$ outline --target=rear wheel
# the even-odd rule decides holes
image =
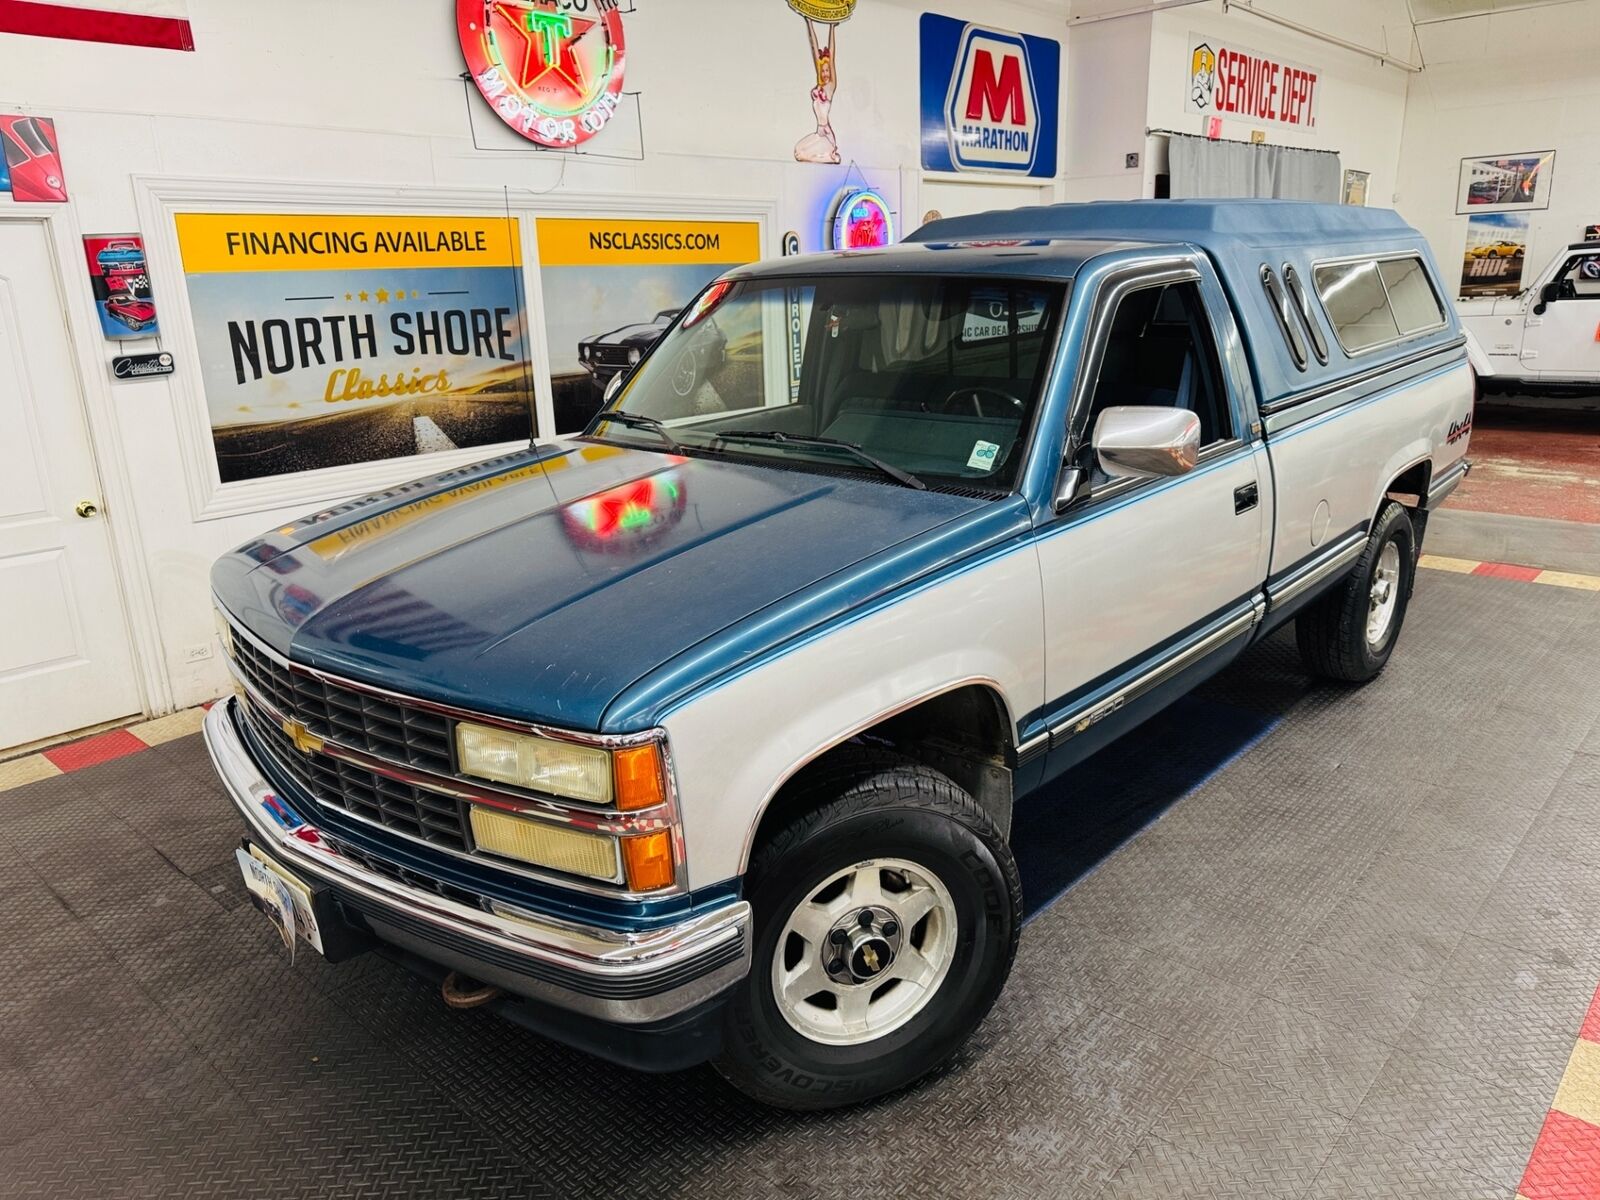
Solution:
[[[1375,522],[1361,557],[1345,581],[1305,609],[1296,620],[1297,643],[1304,663],[1313,673],[1347,682],[1364,682],[1376,676],[1387,662],[1397,640],[1412,589],[1416,558],[1415,534],[1408,512],[1397,503],[1388,502]]]
[[[798,815],[756,850],[747,880],[756,923],[752,970],[729,1000],[719,1072],[753,1099],[783,1108],[820,1109],[855,1103],[905,1086],[948,1059],[983,1019],[1009,974],[1020,928],[1020,883],[1007,845],[979,805],[944,775],[879,751],[851,750],[812,778]]]

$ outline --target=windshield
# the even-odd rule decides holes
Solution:
[[[660,341],[606,409],[619,419],[596,418],[590,435],[635,445],[783,460],[788,464],[860,471],[917,483],[1009,490],[1018,472],[1066,290],[1065,283],[927,276],[818,276],[713,284]]]

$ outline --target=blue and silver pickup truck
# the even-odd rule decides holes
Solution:
[[[895,248],[784,259],[734,269],[706,289],[611,395],[587,431],[328,509],[269,533],[216,563],[212,584],[237,695],[209,712],[205,738],[248,831],[238,855],[248,886],[288,940],[338,958],[376,946],[441,980],[447,1001],[483,1003],[592,1053],[648,1069],[709,1061],[752,1098],[798,1109],[845,1104],[901,1087],[949,1057],[983,1018],[1008,976],[1018,937],[1022,886],[1008,843],[1014,804],[1292,619],[1309,669],[1356,685],[1380,672],[1399,638],[1427,516],[1463,476],[1474,387],[1461,332],[1422,237],[1391,212],[1289,203],[1152,201],[1031,208],[935,221]],[[671,363],[706,341],[722,347],[714,368],[685,396]]]

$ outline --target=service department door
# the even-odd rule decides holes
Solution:
[[[0,749],[135,713],[141,707],[97,479],[87,436],[76,372],[63,315],[63,298],[45,224],[40,221],[0,219]]]

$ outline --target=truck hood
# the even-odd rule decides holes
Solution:
[[[220,603],[254,636],[293,661],[433,701],[569,728],[598,730],[607,707],[624,689],[666,661],[770,604],[984,505],[971,497],[912,490],[867,480],[577,442],[548,444],[320,513],[242,546],[216,563],[212,585]]]

